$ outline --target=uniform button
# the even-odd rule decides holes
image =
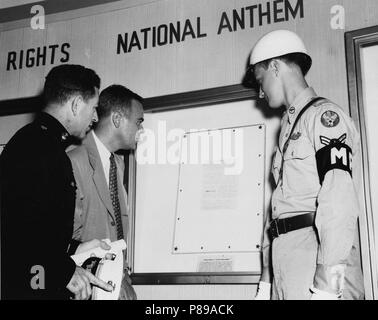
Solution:
[[[113,220],[111,223],[112,226],[115,226],[115,222]]]

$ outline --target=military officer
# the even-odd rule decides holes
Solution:
[[[66,147],[72,142],[71,138],[83,139],[91,124],[97,117],[96,110],[100,80],[94,71],[78,65],[62,65],[53,68],[47,76],[44,88],[44,96],[46,103],[42,113],[35,120],[18,131],[7,144],[0,159],[1,205],[1,287],[2,299],[66,299],[71,295],[77,299],[88,299],[91,293],[91,283],[107,290],[112,290],[111,286],[96,278],[89,272],[75,265],[69,255],[90,249],[92,244],[102,244],[99,240],[84,244],[71,242],[73,229],[76,186],[70,161],[65,152]]]
[[[353,179],[354,167],[352,161],[360,151],[359,135],[351,119],[338,105],[327,99],[319,97],[304,78],[311,66],[312,60],[299,36],[289,30],[277,30],[267,34],[258,41],[251,52],[249,72],[258,84],[260,98],[265,98],[271,108],[286,107],[281,122],[281,130],[272,166],[272,171],[276,185],[271,200],[272,211],[271,218],[266,220],[263,244],[263,271],[256,299],[362,299],[364,295],[357,228],[357,221],[360,209]]]

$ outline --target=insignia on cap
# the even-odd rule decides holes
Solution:
[[[339,124],[340,120],[340,119],[339,115],[336,112],[329,110],[325,112],[324,112],[321,117],[321,122],[325,127],[330,128],[335,127]]]
[[[295,112],[295,107],[291,107],[289,110],[290,115],[291,114],[294,114]]]

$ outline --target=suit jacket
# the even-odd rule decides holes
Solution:
[[[74,225],[73,238],[78,241],[83,242],[95,239],[104,239],[108,238],[112,241],[117,240],[116,221],[109,190],[98,149],[93,136],[93,132],[90,132],[86,137],[80,146],[68,152],[68,155],[71,160],[74,174],[77,185],[76,201]],[[120,205],[124,237],[127,243],[129,221],[127,199],[127,195],[123,183],[124,170],[125,170],[123,157],[119,155],[115,154],[115,159],[117,167],[117,174],[118,194]],[[137,297],[135,292],[131,285],[131,280],[126,269],[125,270],[119,299],[124,300],[135,300]],[[127,259],[125,259],[124,268],[127,269]]]
[[[108,238],[112,241],[117,240],[116,225],[116,220],[110,196],[110,192],[106,180],[105,175],[98,150],[93,135],[91,131],[80,146],[68,152],[68,155],[71,160],[74,174],[77,183],[76,202],[74,225],[73,238],[82,242],[88,241],[94,239],[103,239]],[[127,195],[123,184],[124,162],[122,156],[115,154],[115,158],[117,167],[117,175],[118,191],[124,235],[126,240],[128,232],[128,216]]]

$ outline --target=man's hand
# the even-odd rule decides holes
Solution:
[[[75,295],[75,300],[87,300],[90,298],[92,291],[91,284],[96,286],[104,290],[108,291],[112,291],[113,287],[105,282],[99,279],[89,272],[78,266],[77,265],[75,271],[71,279],[66,288]]]
[[[270,300],[271,296],[271,284],[263,281],[260,281],[259,284],[259,288],[258,286],[256,297],[255,295],[255,300]]]
[[[102,249],[107,250],[111,249],[111,248],[105,241],[97,239],[94,239],[89,241],[81,243],[77,248],[75,254],[76,255],[87,251],[98,247],[102,248]]]

